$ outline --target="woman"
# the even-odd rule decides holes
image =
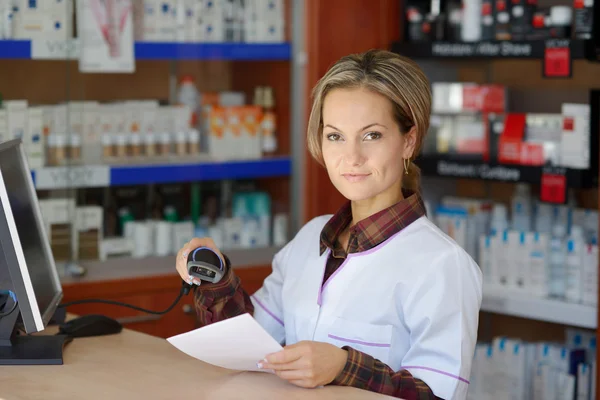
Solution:
[[[418,153],[429,125],[431,95],[427,78],[412,61],[386,51],[370,51],[364,54],[347,56],[339,60],[316,85],[307,138],[310,153],[326,168],[333,185],[349,200],[336,214],[318,217],[308,222],[274,258],[272,273],[251,298],[241,289],[239,280],[229,267],[226,277],[218,284],[204,284],[195,291],[197,313],[202,323],[206,324],[248,312],[279,342],[286,345],[283,350],[259,361],[259,367],[272,370],[280,377],[298,386],[309,387],[331,384],[353,386],[406,399],[465,399],[476,338],[481,295],[481,272],[465,251],[427,219],[419,192],[419,170],[411,161]],[[186,268],[187,253],[200,245],[216,248],[211,239],[193,239],[177,255],[177,269],[184,280],[200,284],[188,276]]]

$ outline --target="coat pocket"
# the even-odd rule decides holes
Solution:
[[[393,332],[393,325],[374,324],[360,321],[349,320],[337,317],[329,328],[328,338],[328,342],[339,347],[348,346],[354,349],[370,355],[386,364],[389,363]]]

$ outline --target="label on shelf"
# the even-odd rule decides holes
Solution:
[[[492,57],[531,57],[533,53],[533,46],[529,43],[518,43],[507,41],[505,42],[488,42],[466,43],[452,43],[434,42],[431,46],[431,52],[432,56],[441,57],[471,57],[475,56]]]
[[[570,46],[570,40],[566,39],[555,39],[545,41],[545,46],[543,62],[543,76],[547,78],[570,78],[572,75],[572,60]]]
[[[104,187],[110,185],[110,166],[69,166],[67,167],[53,167],[43,168],[35,170],[35,183],[36,189],[80,188],[85,187]]]
[[[79,58],[80,50],[80,41],[75,38],[68,40],[50,40],[44,39],[31,41],[31,58],[34,59],[59,60],[70,59],[75,60]]]

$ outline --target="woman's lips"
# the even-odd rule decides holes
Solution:
[[[364,180],[370,176],[370,174],[342,174],[343,177],[348,181],[352,183],[359,182]]]

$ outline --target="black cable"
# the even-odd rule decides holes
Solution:
[[[8,315],[12,314],[12,313],[17,307],[17,302],[18,304],[17,298],[14,293],[9,290],[8,293],[8,297],[12,299],[13,301],[13,305],[10,310],[0,313],[0,318],[5,317]],[[3,306],[7,305],[6,304],[5,302]]]
[[[116,301],[100,299],[86,299],[69,302],[61,304],[57,307],[61,308],[65,308],[70,306],[79,304],[96,303],[100,303],[125,307],[150,314],[158,315],[162,315],[167,313],[173,309],[177,304],[183,296],[188,294],[192,286],[185,282],[182,282],[182,287],[178,295],[175,300],[166,310],[162,311],[157,311],[149,310],[136,306]]]
[[[15,310],[18,303],[13,297],[13,304],[10,310],[5,312],[0,313],[0,318],[4,317],[9,315]]]

